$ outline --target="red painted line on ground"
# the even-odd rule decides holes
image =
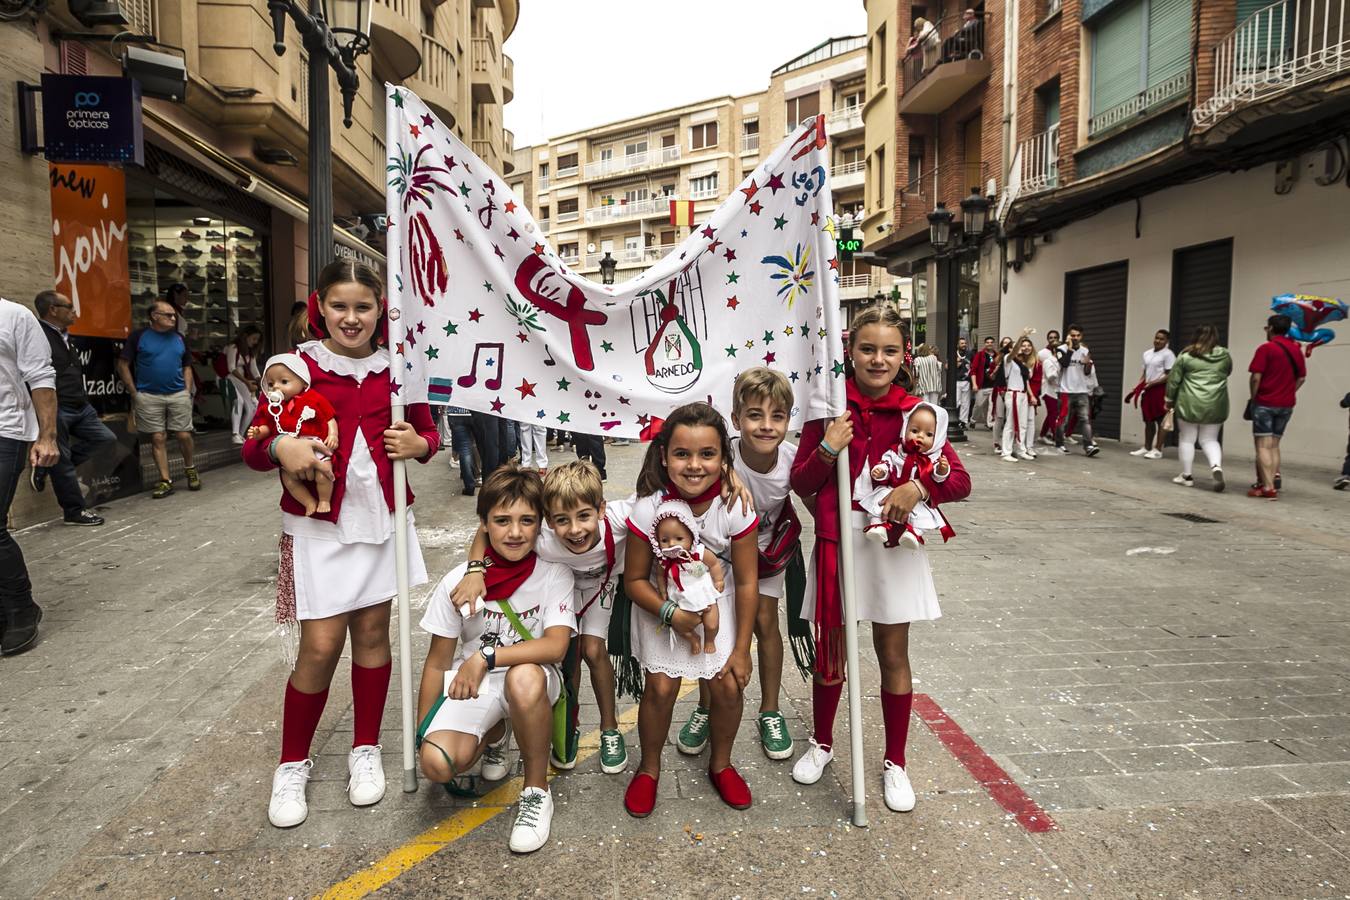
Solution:
[[[915,693],[913,701],[913,710],[929,729],[984,788],[993,800],[1011,815],[1027,831],[1039,834],[1057,829],[1057,825],[1045,811],[1013,781],[1011,777],[928,695]]]

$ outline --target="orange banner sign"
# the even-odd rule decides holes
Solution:
[[[80,319],[69,329],[73,334],[124,339],[129,333],[131,313],[127,236],[125,175],[120,168],[87,165],[54,164],[49,166],[56,289],[70,298]]]

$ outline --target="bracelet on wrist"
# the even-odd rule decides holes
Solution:
[[[677,604],[673,601],[667,600],[663,605],[660,612],[660,619],[663,626],[669,626],[673,619],[673,617],[678,608]]]
[[[837,450],[830,445],[822,438],[819,445],[819,449],[823,450],[828,456],[836,457],[840,454],[840,450]]]
[[[487,567],[485,560],[469,560],[467,564],[466,574],[478,573],[481,574],[485,572]]]
[[[282,436],[281,435],[277,435],[268,442],[267,449],[268,458],[274,463],[279,463],[276,451],[276,446]]]

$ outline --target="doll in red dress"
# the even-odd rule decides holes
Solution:
[[[335,411],[321,393],[309,387],[308,367],[298,353],[277,354],[267,361],[264,374],[266,409],[274,424],[275,430],[264,425],[250,427],[246,437],[262,439],[275,435],[307,438],[321,445],[323,449],[315,447],[316,457],[327,459],[338,448],[339,434]],[[313,484],[317,501],[304,482],[282,469],[281,478],[285,490],[304,507],[306,516],[330,512],[334,481],[318,474]]]

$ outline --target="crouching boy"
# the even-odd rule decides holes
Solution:
[[[521,853],[536,851],[548,841],[553,805],[546,781],[555,703],[563,686],[559,665],[575,632],[573,572],[565,566],[540,560],[534,550],[544,513],[541,482],[536,474],[506,466],[488,477],[478,497],[477,510],[489,544],[483,561],[472,564],[484,574],[485,594],[456,607],[449,595],[471,564],[464,563],[445,576],[434,591],[421,624],[432,636],[419,690],[419,759],[424,776],[443,785],[475,764],[488,744],[502,741],[510,724],[524,763],[524,784],[510,840],[510,850]]]

